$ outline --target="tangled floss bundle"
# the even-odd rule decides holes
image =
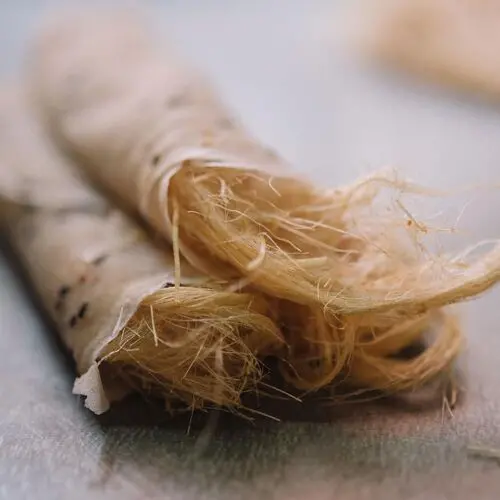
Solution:
[[[142,215],[149,224],[166,237],[195,268],[234,287],[256,290],[273,299],[289,351],[281,358],[281,369],[288,382],[303,390],[316,389],[337,380],[367,388],[400,389],[416,386],[441,372],[455,358],[463,342],[457,324],[438,308],[478,295],[500,280],[500,256],[498,248],[472,262],[466,254],[459,256],[434,255],[421,249],[420,235],[429,231],[409,214],[376,210],[380,194],[388,187],[402,192],[416,189],[411,185],[390,176],[376,175],[346,187],[327,191],[292,175],[281,160],[255,141],[227,112],[206,83],[169,54],[161,53],[142,25],[124,13],[79,13],[53,21],[36,41],[31,57],[30,74],[35,101],[60,142],[78,158],[80,168]],[[431,346],[413,360],[396,360],[393,356],[431,330],[436,334]]]
[[[267,314],[267,307],[264,301],[246,294],[230,293],[214,289],[189,286],[178,289],[174,287],[157,291],[143,299],[136,312],[120,333],[104,348],[100,360],[112,365],[113,371],[131,387],[143,393],[163,398],[173,405],[178,400],[195,409],[211,404],[231,408],[240,408],[242,393],[256,391],[263,374],[262,358],[280,353],[283,343],[279,330]]]

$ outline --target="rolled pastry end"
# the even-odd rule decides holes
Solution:
[[[178,230],[183,252],[193,263],[219,277],[242,277],[269,295],[305,306],[322,308],[329,319],[339,315],[382,314],[403,307],[409,315],[459,302],[482,293],[500,280],[500,245],[482,256],[471,259],[468,251],[460,255],[449,255],[432,251],[426,241],[435,231],[430,225],[416,219],[400,201],[406,195],[424,197],[429,194],[425,189],[401,178],[393,172],[377,172],[350,185],[333,190],[324,190],[294,177],[280,177],[253,170],[210,167],[187,163],[172,177],[169,188],[169,208],[173,220],[179,219]],[[394,204],[387,196],[399,200]]]
[[[266,304],[258,298],[246,295],[193,287],[172,287],[155,292],[143,300],[136,313],[118,335],[101,352],[100,363],[105,362],[116,376],[141,393],[164,398],[167,403],[183,402],[193,408],[200,408],[208,404],[235,408],[239,406],[242,393],[256,387],[262,375],[261,359],[267,355],[276,354],[283,344],[280,332],[274,323],[266,314]]]
[[[443,308],[481,294],[500,281],[500,246],[478,257],[467,251],[457,256],[431,252],[425,240],[434,232],[432,227],[416,219],[402,204],[395,206],[385,201],[387,191],[398,196],[420,193],[421,188],[390,174],[377,174],[330,193],[322,192],[299,180],[278,178],[258,172],[201,167],[187,164],[172,179],[170,189],[171,209],[179,209],[179,233],[187,247],[201,258],[216,257],[220,267],[214,274],[222,274],[233,266],[254,285],[272,295],[284,298],[280,319],[287,326],[286,338],[289,350],[286,360],[281,363],[281,372],[287,382],[297,390],[314,391],[332,384],[363,390],[380,390],[386,393],[413,390],[447,373],[463,349],[464,338],[456,318]],[[423,350],[407,360],[399,355],[419,343],[425,343]]]

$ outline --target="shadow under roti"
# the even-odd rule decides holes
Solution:
[[[422,454],[423,468],[432,469],[442,453],[442,444],[428,444],[425,439],[412,440],[405,437],[391,437],[391,431],[396,422],[406,421],[412,413],[419,422],[423,415],[434,417],[441,409],[441,403],[434,398],[417,401],[393,397],[381,398],[368,403],[350,402],[334,405],[318,397],[301,402],[270,399],[260,402],[259,409],[281,417],[281,423],[260,416],[251,421],[218,410],[182,414],[173,417],[166,414],[161,404],[135,396],[118,404],[105,414],[97,417],[104,437],[104,444],[100,452],[101,476],[99,485],[104,487],[117,476],[131,481],[152,498],[160,494],[166,486],[173,487],[187,498],[239,498],[266,498],[270,491],[302,484],[305,480],[329,482],[335,477],[371,477],[377,481],[388,474],[401,475],[411,454]],[[386,431],[373,433],[370,429],[370,421],[381,423]],[[289,477],[283,484],[274,484],[276,478]]]

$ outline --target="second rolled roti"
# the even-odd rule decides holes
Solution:
[[[365,13],[366,17],[360,36],[363,41],[363,49],[377,59],[426,79],[453,86],[465,90],[477,92],[491,98],[500,99],[500,60],[498,56],[498,47],[500,43],[500,32],[498,28],[500,20],[500,2],[495,0],[382,0],[374,3],[372,11]]]

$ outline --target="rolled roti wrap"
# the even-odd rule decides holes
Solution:
[[[32,57],[31,76],[38,102],[60,140],[81,159],[81,166],[107,189],[117,194],[144,217],[152,226],[177,246],[192,265],[211,276],[228,279],[242,277],[270,295],[311,306],[323,305],[327,309],[349,311],[364,310],[376,301],[361,290],[356,295],[330,271],[337,262],[334,255],[344,236],[342,217],[343,206],[309,184],[293,177],[288,166],[265,147],[256,142],[226,110],[207,83],[173,56],[158,48],[146,28],[127,12],[87,11],[63,16],[50,24],[37,41]],[[91,25],[92,36],[87,35]]]
[[[227,112],[205,81],[156,45],[148,30],[127,12],[113,11],[79,11],[56,18],[37,39],[29,61],[30,82],[36,104],[60,144],[77,156],[80,169],[90,175],[102,188],[115,194],[174,245],[195,268],[213,277],[234,280],[281,299],[280,312],[286,325],[288,356],[282,370],[287,380],[300,389],[314,390],[340,378],[370,387],[395,389],[413,387],[446,369],[462,347],[461,332],[454,321],[442,318],[440,307],[464,300],[485,291],[500,280],[500,253],[498,248],[471,263],[468,253],[463,256],[434,255],[421,243],[421,236],[431,231],[404,208],[398,213],[386,204],[380,207],[378,194],[386,187],[400,191],[419,192],[418,187],[394,177],[377,174],[346,187],[334,190],[319,189],[292,175],[287,165],[254,140]],[[394,359],[398,352],[423,336],[427,329],[438,330],[438,338],[424,354],[411,361]]]
[[[496,99],[500,98],[500,64],[497,53],[500,37],[498,26],[500,19],[500,3],[495,0],[384,0],[375,2],[371,11],[365,13],[366,21],[362,23],[360,38],[363,51],[380,61],[428,80],[455,87],[462,90],[477,92],[487,97]]]
[[[272,296],[324,311],[330,323],[337,314],[363,314],[403,307],[410,313],[419,313],[430,307],[439,307],[485,290],[499,279],[500,264],[497,253],[489,259],[486,271],[483,262],[465,278],[461,270],[445,280],[429,268],[429,263],[403,244],[401,234],[394,236],[394,219],[387,221],[387,211],[378,220],[372,213],[373,200],[384,185],[404,189],[405,183],[375,177],[335,191],[321,190],[293,176],[288,166],[256,141],[229,115],[206,82],[156,45],[147,28],[127,11],[76,11],[53,20],[37,38],[28,68],[37,102],[59,140],[81,159],[80,166],[108,190],[116,194],[175,245],[193,266],[213,277],[228,279],[239,278]],[[375,275],[384,274],[384,280],[366,280],[366,269],[381,266]],[[406,214],[396,224],[406,225]],[[411,288],[400,278],[407,275]]]
[[[269,317],[266,302],[258,297],[228,292],[212,287],[186,264],[182,265],[181,286],[174,286],[174,264],[171,249],[155,246],[139,227],[92,190],[73,173],[70,162],[51,144],[21,92],[7,91],[0,100],[0,181],[1,219],[14,249],[26,269],[32,284],[65,344],[74,358],[78,376],[73,391],[86,397],[86,406],[96,413],[106,412],[111,401],[135,389],[163,397],[170,402],[181,400],[195,408],[207,403],[238,407],[240,393],[251,388],[259,376],[259,364],[255,356],[268,354],[280,345],[280,333]]]

